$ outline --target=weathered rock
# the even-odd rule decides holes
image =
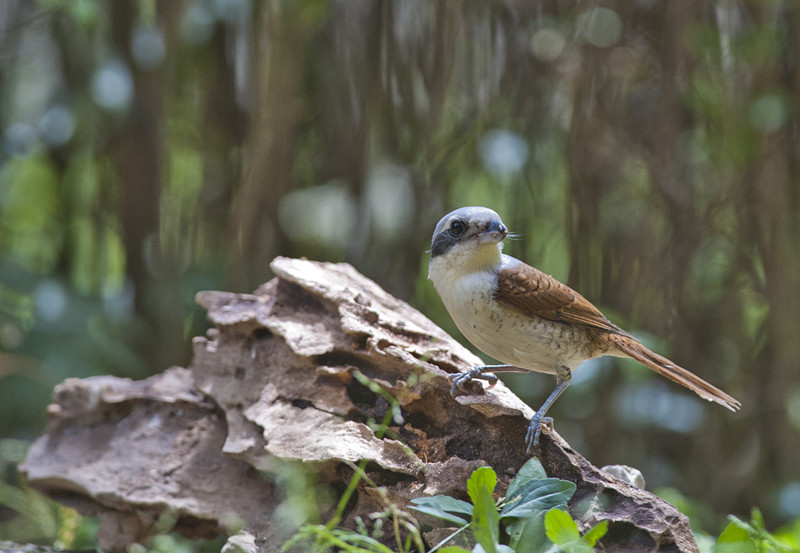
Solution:
[[[277,257],[271,265],[277,277],[250,295],[202,291],[197,298],[214,325],[207,336],[194,339],[194,357],[190,369],[173,368],[140,382],[108,377],[68,380],[57,387],[46,434],[33,445],[23,466],[31,485],[85,513],[101,515],[100,547],[116,552],[154,532],[162,515],[174,513],[176,531],[196,538],[234,532],[240,525],[245,533],[232,537],[226,549],[277,551],[293,530],[278,511],[284,497],[274,477],[289,463],[298,463],[315,474],[318,483],[341,491],[352,475],[352,466],[366,459],[368,477],[383,490],[379,493],[362,481],[342,523],[352,527],[356,517],[383,510],[387,499],[402,508],[415,496],[445,494],[465,498],[465,480],[476,467],[490,464],[501,477],[501,489],[526,459],[524,439],[531,410],[501,383],[488,391],[475,382],[473,395],[450,398],[447,375],[481,362],[414,308],[391,296],[349,266]],[[538,455],[549,475],[573,481],[579,486],[572,505],[586,528],[600,520],[610,520],[609,533],[602,543],[607,551],[697,551],[687,519],[665,501],[595,468],[553,432],[543,437]],[[402,418],[396,417],[384,438],[373,430],[392,407],[383,393],[396,397]]]

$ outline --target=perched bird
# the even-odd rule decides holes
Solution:
[[[650,350],[634,337],[611,322],[593,305],[576,291],[530,265],[502,253],[503,240],[508,236],[508,230],[497,213],[485,207],[464,207],[445,215],[438,223],[433,234],[428,275],[459,330],[480,350],[505,364],[474,367],[465,372],[451,375],[453,396],[473,379],[483,379],[494,385],[498,379],[492,372],[517,372],[534,371],[553,374],[557,377],[557,386],[531,420],[526,439],[528,453],[537,446],[543,424],[552,425],[552,419],[544,414],[569,385],[573,371],[584,361],[604,355],[632,358],[660,374],[690,389],[703,398],[735,411],[739,409],[740,402],[689,371]]]

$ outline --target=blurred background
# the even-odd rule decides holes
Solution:
[[[741,413],[731,414],[634,364],[613,359],[587,363],[552,410],[560,433],[595,464],[633,464],[653,487],[692,513],[693,523],[718,533],[725,515],[761,507],[771,528],[800,517],[800,62],[800,2],[707,0],[426,2],[362,0],[6,0],[0,4],[0,447],[6,481],[16,482],[12,463],[43,429],[51,388],[66,378],[105,374],[141,378],[190,361],[190,340],[208,326],[192,299],[199,289],[251,291],[271,277],[267,263],[277,254],[347,262],[463,340],[426,278],[430,234],[442,214],[467,204],[494,208],[520,237],[505,249],[579,290],[618,324],[743,402]],[[555,386],[545,375],[514,375],[505,380],[535,408]],[[6,483],[0,501],[10,505]]]

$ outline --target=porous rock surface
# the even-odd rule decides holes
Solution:
[[[198,539],[230,534],[226,550],[278,551],[294,530],[280,509],[285,499],[279,476],[289,464],[314,474],[317,484],[340,493],[351,479],[354,465],[365,459],[370,483],[361,481],[341,525],[354,527],[354,520],[385,509],[387,499],[402,509],[416,496],[444,494],[466,499],[466,479],[477,466],[491,465],[500,476],[499,495],[526,458],[524,438],[532,410],[500,383],[488,391],[482,383],[472,383],[473,394],[451,398],[447,376],[481,361],[415,309],[385,292],[350,266],[279,257],[270,264],[277,277],[251,294],[200,292],[197,297],[214,326],[205,337],[194,338],[194,357],[189,368],[174,367],[141,382],[112,377],[68,379],[56,388],[45,434],[34,443],[22,468],[32,486],[84,513],[100,516],[99,542],[102,549],[114,553],[163,529],[166,518],[174,530]],[[578,485],[572,505],[583,528],[609,519],[609,532],[601,543],[606,551],[689,552],[697,550],[687,519],[670,504],[591,465],[553,431],[544,435],[537,455],[550,476],[571,480]],[[374,423],[383,420],[391,405],[374,384],[398,400],[400,412],[383,438],[376,435]],[[374,389],[369,388],[357,372],[371,380]]]

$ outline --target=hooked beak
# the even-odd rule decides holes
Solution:
[[[496,244],[505,239],[509,232],[506,226],[502,223],[498,221],[492,221],[487,224],[483,230],[476,235],[476,236],[481,244]]]

